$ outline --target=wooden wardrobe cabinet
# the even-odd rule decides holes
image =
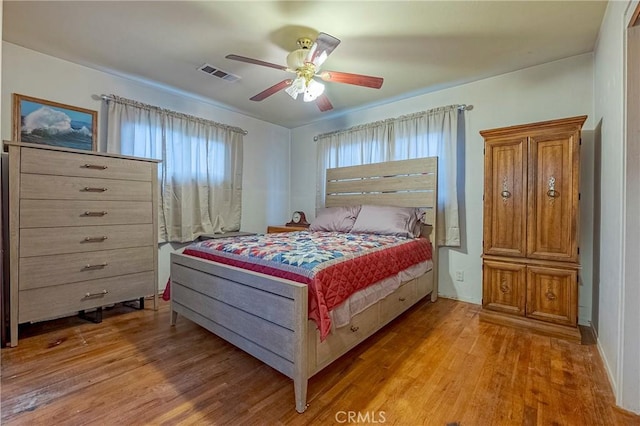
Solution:
[[[579,250],[578,246],[580,133],[587,116],[569,118],[481,131],[485,143],[483,247],[483,308],[480,318],[489,321],[527,327],[555,336],[579,340],[580,334],[577,325]]]

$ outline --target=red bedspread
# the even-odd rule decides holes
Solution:
[[[315,321],[321,332],[321,339],[325,338],[331,330],[329,311],[347,299],[350,295],[367,286],[394,275],[415,264],[431,259],[431,244],[424,238],[413,239],[384,235],[323,232],[292,232],[207,240],[193,244],[185,248],[184,253],[190,255],[306,284],[309,286],[309,318]]]

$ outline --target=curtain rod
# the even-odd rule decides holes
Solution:
[[[165,112],[187,118],[210,123],[218,127],[222,127],[242,134],[247,136],[248,131],[241,128],[220,123],[214,121],[191,115],[170,110],[152,105],[146,104],[136,101],[125,98],[120,97],[113,95],[108,95],[102,94],[101,97],[104,101],[108,102],[110,101],[123,102],[132,105],[161,112]]]
[[[473,105],[461,104],[456,105],[451,105],[447,107],[433,108],[435,109],[420,112],[399,117],[382,120],[372,123],[367,123],[370,124],[386,122],[391,122],[405,117],[424,114],[443,108],[457,108],[460,112],[472,110],[474,108]],[[346,131],[362,126],[366,126],[368,124],[363,124],[365,125],[360,125],[347,129],[338,130],[325,133],[314,136],[314,141],[317,141],[321,137]]]

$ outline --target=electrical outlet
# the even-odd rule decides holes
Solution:
[[[455,272],[455,277],[456,281],[463,282],[464,280],[464,272],[461,270],[459,270]]]

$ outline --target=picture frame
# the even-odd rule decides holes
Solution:
[[[25,142],[77,149],[95,151],[97,147],[97,111],[77,107],[60,103],[14,93],[13,98],[13,140],[20,142]]]

